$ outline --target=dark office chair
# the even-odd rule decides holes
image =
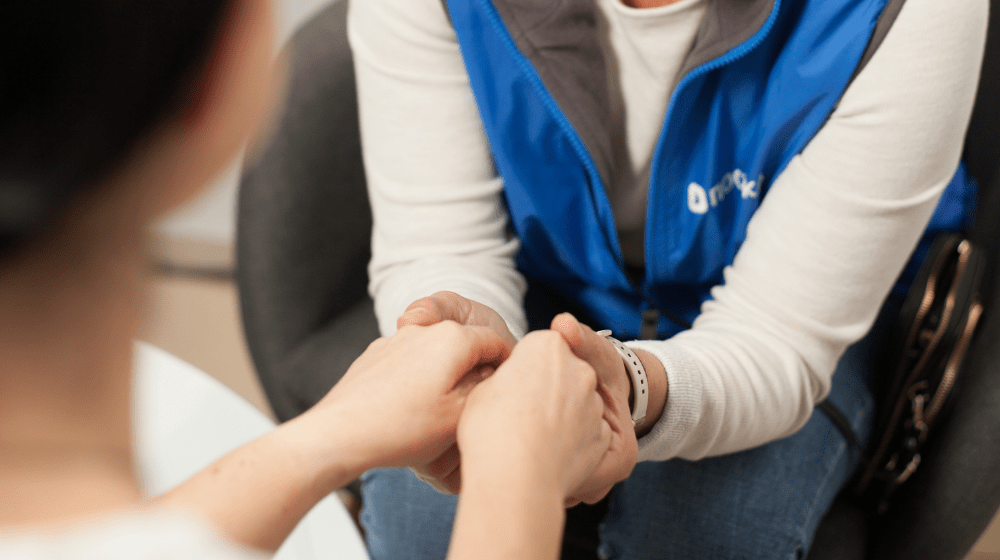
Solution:
[[[992,256],[982,294],[987,311],[972,347],[953,412],[937,426],[919,469],[903,488],[890,513],[881,520],[868,520],[845,501],[838,501],[820,526],[809,560],[844,559],[848,558],[945,560],[963,558],[988,525],[1000,504],[1000,340],[1000,284],[994,280],[1000,257],[995,237],[999,229],[992,219],[979,219],[971,236]],[[978,212],[981,216],[1000,204],[1000,0],[991,0],[990,27],[977,99],[966,139],[964,159],[970,172],[980,183]],[[866,535],[868,555],[860,539],[858,535]]]
[[[296,33],[291,44],[292,62],[285,111],[266,149],[246,166],[240,188],[237,227],[237,276],[246,338],[255,366],[277,418],[283,421],[298,415],[324,395],[378,334],[372,303],[367,294],[367,267],[372,224],[362,163],[353,65],[346,37],[346,2],[341,0],[324,10]]]
[[[304,411],[328,391],[351,363],[378,334],[371,303],[366,291],[371,221],[361,157],[353,68],[345,30],[346,3],[342,0],[324,10],[297,33],[292,42],[292,75],[286,111],[268,147],[245,170],[239,199],[237,253],[237,272],[246,337],[260,378],[278,418],[284,421]],[[919,470],[903,490],[893,510],[881,520],[870,520],[846,501],[838,501],[822,523],[809,559],[873,559],[946,560],[962,558],[987,526],[1000,502],[1000,376],[994,374],[1000,362],[1000,313],[987,313],[973,349],[954,413],[941,424]],[[995,0],[988,54],[966,149],[966,161],[984,189],[980,204],[999,205],[1000,180],[991,182],[1000,164],[1000,32],[1000,0]],[[1000,283],[989,283],[986,289],[987,303],[1000,300]]]

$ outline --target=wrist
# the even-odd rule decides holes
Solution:
[[[619,356],[624,367],[625,375],[624,381],[629,389],[628,398],[629,410],[634,430],[638,431],[647,422],[647,413],[649,394],[649,387],[644,364],[631,348],[626,346],[612,336],[612,330],[603,330],[595,333],[599,336],[603,336]]]
[[[646,418],[645,423],[636,430],[637,437],[641,437],[647,434],[659,420],[663,413],[668,395],[668,382],[665,370],[660,360],[650,353],[644,350],[632,349],[642,362],[646,371],[649,388],[649,395],[647,403]]]
[[[560,461],[547,457],[546,451],[539,445],[524,445],[526,440],[518,438],[496,445],[498,438],[485,438],[495,444],[487,446],[480,446],[471,452],[459,442],[459,448],[462,452],[461,473],[463,484],[463,493],[469,488],[478,488],[480,492],[493,488],[528,488],[538,492],[551,493],[560,503],[570,490],[563,478],[565,467]]]
[[[282,425],[276,430],[275,435],[280,438],[303,475],[309,479],[310,485],[323,495],[327,494],[344,486],[375,465],[371,464],[373,454],[361,446],[365,437],[353,434],[350,423],[327,417],[331,411],[312,410]],[[338,426],[336,430],[329,429],[332,426]]]
[[[474,461],[466,462],[463,456],[462,468],[462,495],[472,494],[485,498],[502,500],[511,495],[531,496],[540,503],[551,503],[561,508],[568,491],[556,470],[549,467],[548,462],[538,457],[528,461]]]
[[[561,538],[565,523],[565,498],[551,485],[540,484],[539,480],[531,477],[523,478],[506,473],[500,477],[474,476],[476,469],[466,470],[463,463],[463,478],[467,473],[473,480],[464,480],[455,521],[448,558],[510,558],[539,559],[558,558]]]

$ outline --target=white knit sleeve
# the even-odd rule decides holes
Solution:
[[[397,317],[415,300],[441,290],[452,290],[497,310],[517,337],[524,336],[526,322],[522,305],[526,283],[513,264],[519,245],[510,228],[502,191],[504,186],[496,171],[454,33],[440,0],[363,0],[351,2],[348,18],[348,31],[356,69],[365,168],[374,219],[369,284],[382,334],[393,334]]]
[[[829,392],[832,373],[845,348],[867,333],[883,301],[916,244],[957,165],[974,98],[985,37],[988,6],[987,0],[908,0],[878,51],[847,91],[828,123],[775,181],[749,226],[747,237],[732,266],[690,330],[663,342],[633,342],[631,346],[648,350],[661,359],[668,373],[669,395],[665,412],[648,436],[640,440],[640,460],[693,459],[751,448],[794,433],[808,421],[815,404]]]

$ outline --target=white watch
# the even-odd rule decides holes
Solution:
[[[621,356],[631,379],[633,394],[632,411],[631,415],[634,429],[638,429],[645,421],[648,399],[648,384],[646,371],[641,361],[631,349],[612,336],[612,330],[601,330],[596,334],[604,337],[613,344]]]

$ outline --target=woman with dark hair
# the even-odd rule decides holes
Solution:
[[[236,451],[151,504],[142,502],[133,468],[129,420],[131,348],[141,322],[146,270],[143,235],[151,220],[188,198],[235,156],[249,135],[263,123],[275,93],[269,0],[78,0],[63,2],[6,2],[0,9],[0,528],[0,558],[236,558],[256,556],[252,549],[274,550],[316,501],[369,468],[424,465],[457,441],[464,454],[465,495],[453,549],[455,558],[502,556],[555,558],[565,498],[605,453],[611,436],[593,369],[574,356],[561,335],[549,332],[525,339],[516,350],[490,329],[447,322],[430,327],[413,327],[376,342],[354,363],[336,389],[306,414]],[[503,531],[482,531],[486,519],[502,523]],[[204,528],[209,524],[222,531],[222,539]],[[545,453],[546,461],[525,460]]]

